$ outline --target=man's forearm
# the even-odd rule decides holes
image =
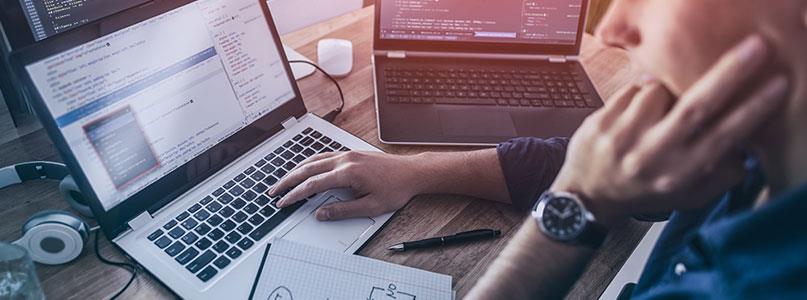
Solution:
[[[577,279],[591,258],[594,250],[590,248],[560,243],[550,240],[540,233],[537,223],[533,219],[528,218],[514,237],[477,283],[467,296],[468,299],[553,299],[562,298]]]
[[[478,151],[443,153],[424,153],[417,156],[419,163],[424,164],[417,169],[423,170],[421,176],[422,180],[418,191],[422,194],[456,194],[497,201],[510,204],[510,197],[496,149],[487,149]]]

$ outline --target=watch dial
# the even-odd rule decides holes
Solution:
[[[559,197],[548,200],[545,206],[542,217],[542,222],[546,230],[557,238],[565,240],[572,239],[576,237],[583,231],[585,224],[581,207],[576,201],[568,198]]]

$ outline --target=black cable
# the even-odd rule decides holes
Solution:
[[[111,297],[111,299],[116,299],[131,286],[137,275],[139,268],[138,266],[132,263],[121,262],[117,262],[111,261],[101,256],[99,249],[99,240],[100,230],[96,231],[95,240],[94,250],[97,257],[102,263],[113,266],[125,269],[133,274],[124,287]]]
[[[344,108],[345,104],[345,100],[343,92],[340,85],[335,78],[334,78],[319,66],[311,62],[302,60],[293,60],[288,62],[292,64],[295,63],[300,63],[307,64],[314,67],[322,73],[329,79],[332,81],[337,88],[340,98],[340,104],[338,108],[330,112],[324,116],[322,118],[329,122],[333,122],[338,114],[341,113]]]

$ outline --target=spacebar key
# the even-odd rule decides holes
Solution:
[[[305,200],[296,203],[279,211],[273,215],[252,231],[249,235],[254,241],[258,241],[264,237],[276,227],[286,219],[290,216],[306,202]]]
[[[496,105],[496,101],[492,99],[474,98],[439,98],[435,100],[435,103],[440,104],[449,104],[470,105]]]

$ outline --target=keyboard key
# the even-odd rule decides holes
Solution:
[[[201,281],[206,282],[213,278],[218,272],[214,267],[208,266],[201,272],[196,276],[201,280]]]
[[[214,250],[220,254],[225,252],[230,246],[229,244],[222,240],[223,241],[219,241],[214,245],[213,246],[213,250]]]
[[[235,186],[229,191],[232,195],[237,197],[243,194],[245,191],[242,187],[238,186]]]
[[[194,216],[195,218],[200,221],[205,221],[209,216],[210,218],[210,213],[205,210],[201,210],[194,214]]]
[[[253,214],[258,211],[259,208],[253,203],[249,203],[248,205],[244,207],[243,211],[244,211],[249,214]]]
[[[155,245],[161,249],[166,247],[171,244],[172,240],[166,236],[163,236],[154,242]]]
[[[220,239],[224,236],[224,232],[220,229],[216,228],[209,233],[208,233],[207,237],[214,241],[216,241]]]
[[[254,245],[254,242],[248,238],[245,237],[236,245],[243,250],[247,250],[252,246]]]
[[[231,205],[234,209],[239,210],[244,207],[247,203],[245,201],[240,199],[235,199],[231,204]]]
[[[332,142],[332,139],[326,136],[323,136],[321,139],[320,138],[321,142],[327,145],[328,144]]]
[[[158,229],[155,231],[146,238],[150,241],[153,241],[162,236],[164,232],[162,230]]]
[[[278,181],[278,179],[273,176],[267,176],[264,180],[263,182],[269,186],[271,186],[277,183]]]
[[[226,253],[226,255],[232,259],[235,259],[239,257],[243,252],[240,250],[235,246],[232,246]]]
[[[183,251],[186,247],[182,242],[178,241],[176,241],[169,247],[165,249],[165,253],[172,257],[176,256],[178,254]]]
[[[207,210],[213,213],[218,212],[222,207],[222,205],[218,202],[213,202],[206,206],[206,208]]]
[[[265,159],[263,160],[270,161],[276,157],[276,154],[272,153],[269,154],[263,158]]]
[[[202,205],[206,205],[213,201],[213,197],[209,196],[207,196],[201,200],[200,203]]]
[[[285,170],[281,169],[277,169],[273,174],[271,174],[277,178],[282,178],[288,173]]]
[[[178,224],[179,223],[175,220],[171,220],[162,227],[166,230],[169,230]]]
[[[306,157],[310,157],[317,153],[314,150],[310,149],[305,149],[302,154]]]
[[[258,195],[254,191],[248,190],[250,191],[246,191],[242,197],[243,199],[247,201],[251,201],[255,199]]]
[[[306,137],[299,143],[302,145],[307,146],[311,145],[314,141],[315,140],[310,137]]]
[[[244,213],[240,211],[233,215],[233,220],[240,223],[247,219],[248,216]]]
[[[265,218],[261,217],[261,215],[260,214],[256,214],[251,217],[248,220],[249,223],[255,226],[257,226],[261,224],[265,221]]]
[[[225,192],[224,188],[219,188],[213,192],[213,196],[219,197],[221,195]]]
[[[251,175],[253,173],[257,170],[255,167],[250,167],[246,169],[243,173],[247,175]]]
[[[298,164],[302,162],[306,159],[305,157],[301,155],[296,155],[298,156],[295,156],[292,160],[297,163],[298,163]]]
[[[259,161],[255,163],[255,166],[259,168],[263,166],[267,163],[268,163],[268,161],[264,159],[263,159],[259,160]]]
[[[249,189],[254,186],[256,182],[249,178],[246,179],[240,183],[242,187],[246,188],[244,189]]]
[[[298,141],[302,139],[304,137],[300,134],[296,135],[293,139],[294,141]]]
[[[177,239],[184,235],[185,234],[185,230],[184,230],[180,227],[176,227],[167,233],[172,237],[172,238]]]
[[[235,186],[236,183],[235,182],[231,180],[224,184],[224,188],[229,190],[230,189],[234,186]]]
[[[237,243],[242,237],[241,235],[234,231],[225,236],[225,240],[230,243],[233,244]]]
[[[208,239],[203,237],[194,244],[197,248],[201,250],[205,250],[211,246],[212,246],[213,242],[212,241]]]
[[[276,167],[270,164],[268,164],[261,168],[262,173],[271,174],[276,168]]]
[[[296,144],[291,147],[291,151],[295,153],[299,153],[305,149],[301,146],[297,144]]]
[[[283,165],[285,170],[290,171],[291,171],[298,165],[292,161],[290,161]]]
[[[181,214],[176,217],[176,220],[181,221],[185,220],[186,219],[190,216],[190,213],[186,212],[182,212]]]
[[[253,202],[260,206],[264,206],[268,204],[270,201],[270,200],[267,196],[263,195],[260,196]]]
[[[262,183],[258,183],[257,185],[253,187],[253,191],[254,191],[259,194],[261,194],[268,190],[268,186]]]
[[[208,233],[212,228],[206,224],[204,223],[201,224],[195,228],[194,229],[194,230],[199,236],[204,235]]]
[[[240,174],[236,176],[233,180],[236,182],[240,182],[246,178],[246,175],[244,174]]]
[[[219,212],[220,215],[225,218],[229,218],[231,216],[235,213],[235,210],[232,208],[228,206],[221,209]]]
[[[225,193],[220,198],[219,196],[218,201],[223,204],[227,204],[231,202],[234,198],[232,195]]]
[[[258,182],[262,181],[266,176],[267,175],[263,172],[261,171],[257,171],[253,174],[252,174],[250,178],[255,181]]]
[[[183,236],[181,240],[188,245],[190,245],[197,241],[198,240],[198,236],[192,232],[188,232],[185,236]]]
[[[226,266],[230,264],[231,260],[228,259],[224,256],[220,256],[222,257],[217,258],[213,263],[216,267],[220,269],[224,269]]]
[[[246,235],[254,229],[254,227],[250,225],[251,224],[245,222],[237,227],[236,230],[242,234]]]
[[[196,249],[192,248],[188,248],[178,256],[174,259],[182,265],[186,264],[196,257],[199,253]]]
[[[276,167],[278,167],[282,166],[285,162],[281,157],[278,157],[271,161],[271,164]]]
[[[273,153],[278,155],[282,153],[285,150],[282,148],[278,148],[274,150]]]
[[[335,149],[338,149],[342,147],[343,146],[339,143],[335,141],[331,143],[330,146],[331,147]]]
[[[207,219],[207,223],[214,227],[218,226],[220,224],[224,221],[223,218],[218,215],[214,215]]]
[[[306,128],[302,133],[307,135],[308,134],[312,132],[314,130],[311,128]]]
[[[266,206],[259,210],[259,213],[265,217],[269,217],[273,214],[274,214],[276,210],[270,206]]]
[[[281,154],[281,157],[286,160],[288,160],[292,158],[295,154],[292,152],[287,150]]]
[[[321,150],[324,146],[324,145],[318,142],[315,143],[310,146],[315,150]]]
[[[200,209],[201,207],[201,205],[197,203],[193,205],[187,210],[191,213],[194,213]]]
[[[188,219],[182,222],[182,227],[183,227],[188,230],[190,230],[197,226],[199,222],[191,218]]]
[[[314,131],[309,135],[317,139],[321,138],[323,136],[320,132],[316,131]]]
[[[225,231],[230,231],[234,229],[237,225],[231,220],[226,220],[225,222],[221,224],[220,228]]]
[[[217,256],[214,252],[210,251],[206,251],[192,262],[186,266],[186,269],[193,273],[197,273],[199,271],[204,267],[211,263]]]

